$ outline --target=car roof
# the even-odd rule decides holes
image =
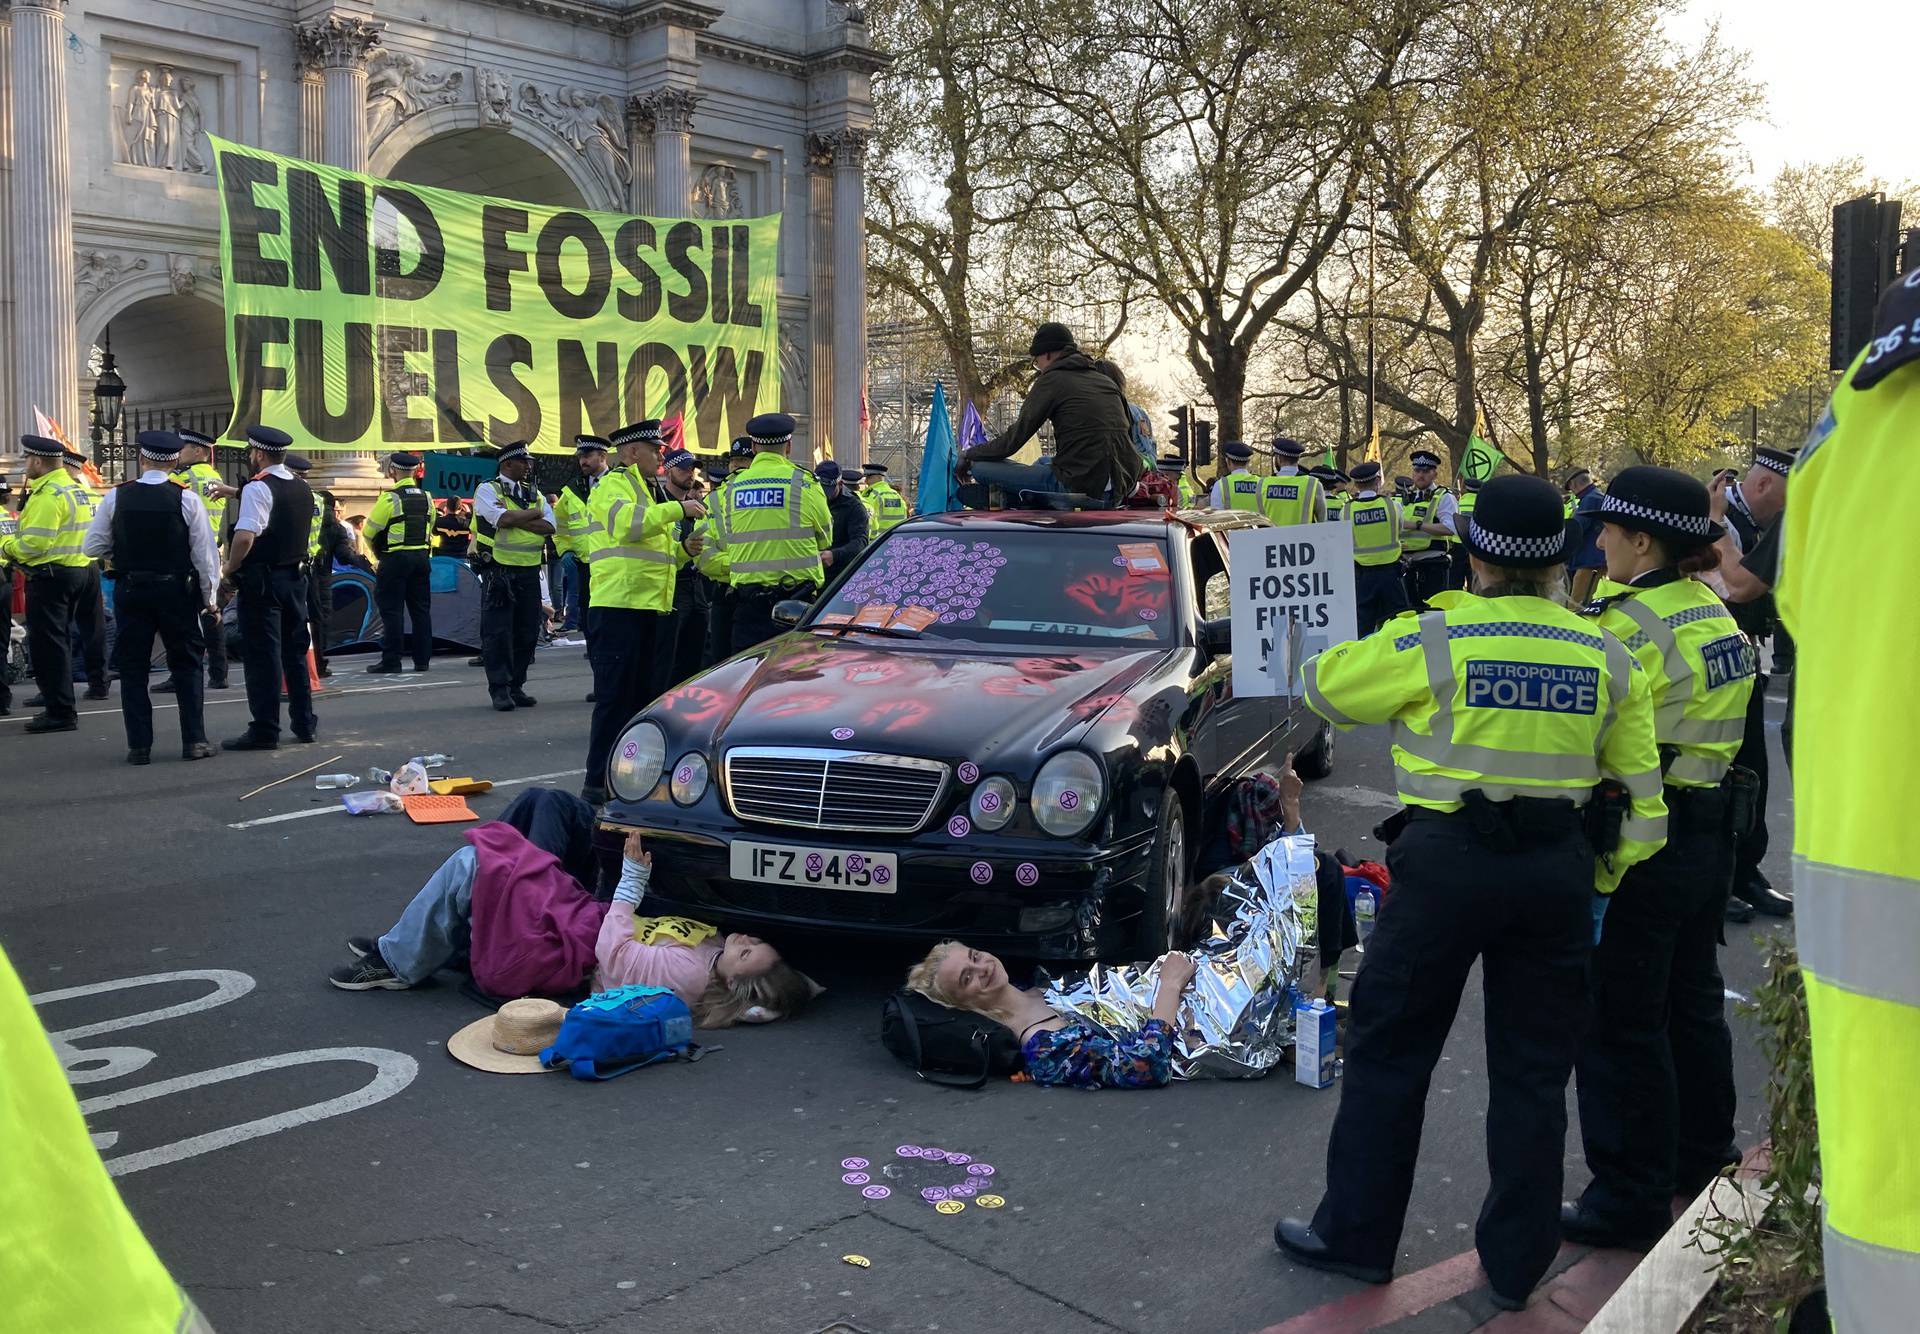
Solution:
[[[1002,510],[988,511],[966,510],[933,515],[916,516],[899,527],[918,530],[953,527],[990,530],[1012,528],[1033,528],[1101,532],[1127,537],[1150,538],[1163,537],[1171,527],[1219,531],[1268,525],[1264,517],[1241,511],[1205,510],[1185,510],[1178,512],[1133,509],[1127,510]]]

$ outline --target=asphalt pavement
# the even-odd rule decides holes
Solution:
[[[353,819],[303,777],[240,802],[247,789],[339,754],[326,770],[359,771],[437,750],[500,787],[472,803],[486,819],[530,781],[578,789],[587,725],[587,668],[577,647],[544,649],[529,684],[538,709],[491,713],[479,669],[442,657],[427,676],[372,677],[346,657],[319,703],[320,742],[182,764],[163,710],[151,767],[127,767],[116,700],[87,706],[78,734],[26,737],[21,712],[0,721],[0,783],[8,834],[0,853],[0,941],[72,1054],[68,1066],[104,1154],[158,1252],[223,1334],[310,1334],[314,1331],[909,1331],[1254,1331],[1352,1293],[1349,1281],[1289,1267],[1270,1242],[1274,1218],[1315,1205],[1337,1092],[1300,1087],[1285,1070],[1262,1082],[1181,1084],[1162,1091],[1089,1093],[1001,1083],[973,1093],[917,1083],[877,1043],[878,1010],[911,953],[816,941],[793,956],[830,989],[801,1019],[717,1034],[712,1055],[599,1084],[479,1073],[446,1056],[445,1038],[485,1012],[448,980],[409,992],[341,993],[324,983],[349,934],[379,934],[459,839],[459,827],[414,826],[400,815]],[[1482,1005],[1470,990],[1434,1083],[1398,1272],[1409,1275],[1466,1251],[1485,1183]],[[1383,732],[1342,737],[1333,777],[1307,789],[1309,827],[1357,855],[1380,853],[1367,831],[1394,806]],[[910,1188],[940,1182],[934,1166],[895,1155],[899,1146],[938,1146],[992,1166],[997,1207],[938,1214]],[[1742,1142],[1764,1133],[1760,1055],[1735,1021]],[[1730,930],[1723,960],[1730,990],[1747,995],[1761,978],[1755,935],[1784,928],[1762,921]],[[1788,791],[1775,780],[1769,874],[1787,884]],[[210,734],[237,735],[246,718],[237,687],[209,697]],[[876,1202],[841,1180],[850,1157],[896,1189]],[[1569,1135],[1568,1194],[1585,1182],[1576,1135]]]

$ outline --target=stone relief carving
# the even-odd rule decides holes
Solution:
[[[366,107],[368,146],[378,144],[391,130],[425,109],[463,100],[465,75],[461,69],[433,69],[416,57],[379,48],[369,57]]]
[[[859,167],[863,165],[871,135],[868,131],[852,128],[842,128],[816,136],[824,151],[831,153],[835,167]]]
[[[196,256],[175,253],[168,256],[168,272],[172,289],[175,294],[184,296],[193,295],[197,287],[198,277]],[[217,263],[214,267],[217,276]]]
[[[742,194],[734,168],[725,164],[712,164],[705,168],[694,191],[693,197],[697,215],[712,219],[728,219],[742,217]]]
[[[125,87],[116,116],[118,160],[129,165],[201,175],[210,171],[211,153],[205,137],[208,126],[207,104],[201,99],[200,84],[205,79],[217,89],[217,80],[180,71],[169,65],[122,65],[113,78]]]
[[[483,124],[509,129],[513,123],[512,86],[511,76],[504,70],[482,66],[476,70],[478,107]]]
[[[805,342],[807,331],[805,319],[781,320],[779,327],[779,361],[782,378],[782,411],[804,413],[809,411],[809,381],[810,361]]]
[[[866,25],[867,19],[864,5],[850,0],[829,0],[830,6],[843,22]]]
[[[76,296],[96,297],[126,278],[149,267],[149,260],[144,256],[131,259],[123,254],[95,249],[88,249],[76,253],[75,272]]]
[[[552,93],[529,81],[520,85],[516,109],[558,133],[604,182],[611,196],[620,197],[630,179],[627,133],[620,107],[613,97],[580,89],[555,89]]]
[[[693,115],[701,95],[692,89],[680,87],[664,87],[653,92],[633,96],[629,101],[629,110],[643,130],[683,133],[690,131]]]
[[[380,44],[384,23],[363,18],[332,13],[322,20],[302,25],[296,29],[296,42],[302,61],[328,68],[364,67],[373,49]]]

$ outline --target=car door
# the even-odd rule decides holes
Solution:
[[[1223,653],[1204,666],[1197,685],[1203,685],[1210,705],[1197,725],[1193,747],[1209,782],[1238,777],[1269,762],[1287,724],[1287,700],[1269,697],[1237,697],[1232,690],[1232,655]],[[1231,614],[1230,555],[1224,535],[1210,532],[1195,535],[1189,554],[1195,582],[1196,605],[1203,618],[1212,619]]]

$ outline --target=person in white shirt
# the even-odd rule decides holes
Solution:
[[[480,635],[491,703],[499,711],[533,707],[538,701],[523,690],[538,639],[543,607],[540,580],[544,549],[556,526],[553,509],[532,484],[533,460],[527,442],[514,442],[498,451],[498,475],[476,487],[473,510],[474,562],[483,586]]]
[[[1451,544],[1455,538],[1458,507],[1457,496],[1437,482],[1440,457],[1429,450],[1415,450],[1409,457],[1412,473],[1412,488],[1402,507],[1402,539],[1407,558],[1406,589],[1414,610],[1426,611],[1431,597],[1446,589],[1451,565]]]
[[[122,710],[130,764],[148,765],[153,738],[153,715],[149,687],[153,639],[160,637],[175,684],[184,761],[203,759],[214,754],[205,734],[202,616],[214,609],[220,564],[204,501],[193,489],[172,484],[171,470],[183,445],[172,431],[144,431],[137,438],[144,469],[138,480],[115,487],[102,498],[83,537],[83,555],[109,560],[116,583],[115,606],[117,629],[114,658],[121,680]]]
[[[309,643],[305,569],[309,530],[316,517],[312,490],[284,464],[292,438],[279,429],[255,424],[247,433],[255,476],[241,488],[235,528],[221,575],[236,592],[251,724],[243,735],[222,741],[223,749],[241,751],[276,749],[279,743],[282,681],[288,701],[288,721],[296,741],[312,743],[318,734],[307,662]]]

